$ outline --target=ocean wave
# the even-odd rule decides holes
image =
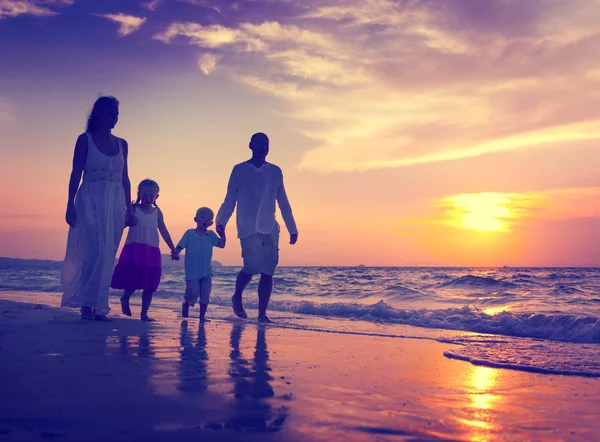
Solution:
[[[600,347],[596,344],[570,344],[529,339],[514,339],[509,342],[495,341],[489,341],[481,343],[469,342],[444,352],[445,357],[466,361],[473,364],[495,368],[512,369],[536,373],[559,375],[571,375],[593,377],[600,377]]]
[[[475,287],[478,288],[493,287],[512,288],[516,287],[516,284],[503,280],[499,280],[492,277],[487,277],[472,275],[466,275],[441,284],[440,287],[467,288],[471,288]]]
[[[316,303],[309,301],[271,301],[269,308],[276,311],[335,318],[344,318],[357,319],[374,322],[408,325],[420,327],[466,331],[508,336],[535,338],[576,343],[600,343],[600,318],[570,315],[547,315],[529,312],[522,313],[502,312],[495,315],[488,315],[480,309],[472,306],[434,310],[422,309],[397,309],[382,301],[369,305],[353,303]],[[229,298],[218,298],[214,301],[221,305],[229,305]],[[258,308],[255,300],[244,301],[250,308]]]
[[[574,287],[569,286],[562,284],[558,284],[550,289],[549,292],[551,294],[557,294],[562,295],[566,294],[570,295],[575,294],[584,293],[584,291]]]
[[[21,284],[0,284],[0,291],[15,291],[48,292],[55,292],[59,293],[62,292],[62,287],[58,284],[47,284],[41,285],[29,284],[25,285]]]

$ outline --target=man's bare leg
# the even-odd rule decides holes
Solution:
[[[200,307],[200,322],[203,323],[210,322],[210,320],[206,319],[205,315],[207,310],[208,304],[202,304],[201,302]]]
[[[237,316],[244,319],[248,317],[243,307],[242,294],[244,290],[248,284],[252,279],[252,275],[247,273],[242,270],[238,274],[236,278],[236,282],[234,295],[232,297],[232,304],[234,312]]]
[[[266,313],[270,299],[273,287],[273,276],[262,273],[260,279],[258,287],[259,307],[258,322],[268,323],[272,321],[267,317]]]

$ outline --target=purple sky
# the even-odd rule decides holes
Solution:
[[[242,1],[166,0],[160,1],[0,0],[0,156],[0,184],[11,190],[0,213],[0,255],[62,258],[66,228],[63,215],[72,149],[91,105],[99,93],[115,94],[121,101],[121,119],[114,133],[127,139],[132,149],[132,183],[151,176],[162,186],[161,203],[175,237],[189,227],[191,215],[199,205],[219,206],[232,165],[246,158],[249,135],[265,130],[272,138],[271,160],[282,167],[303,240],[281,255],[284,264],[474,265],[600,265],[598,250],[600,183],[600,26],[600,3],[593,0],[478,0]],[[222,253],[221,260],[235,264],[240,260],[236,243]],[[365,230],[371,240],[357,249],[349,238]],[[489,229],[500,222],[503,227],[496,233]],[[471,227],[464,217],[480,220]]]

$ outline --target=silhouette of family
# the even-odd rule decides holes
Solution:
[[[235,209],[237,229],[242,251],[243,266],[236,278],[235,289],[231,299],[233,311],[239,318],[247,318],[242,299],[243,291],[255,275],[261,275],[258,287],[259,309],[257,322],[270,323],[267,310],[273,287],[273,279],[279,259],[279,240],[280,228],[275,216],[277,202],[290,237],[289,244],[297,243],[298,232],[284,186],[282,169],[266,160],[269,150],[269,139],[265,133],[255,133],[250,139],[251,158],[234,166],[230,176],[224,200],[215,218],[213,211],[207,207],[197,208],[194,220],[197,226],[186,231],[175,247],[157,203],[160,188],[157,182],[146,178],[138,184],[136,201],[132,202],[128,165],[129,148],[126,141],[111,134],[119,118],[119,102],[115,97],[101,96],[96,100],[88,117],[86,131],[78,137],[74,151],[65,219],[69,226],[66,251],[61,274],[63,293],[61,306],[79,308],[83,320],[109,321],[109,288],[124,290],[120,300],[123,314],[132,316],[128,300],[137,289],[142,291],[141,320],[152,321],[147,312],[161,279],[161,256],[159,246],[159,233],[170,249],[172,259],[179,260],[181,251],[185,250],[185,292],[181,313],[184,318],[189,316],[189,308],[200,302],[200,321],[205,322],[212,284],[212,255],[214,247],[224,248],[226,244],[226,226]],[[115,268],[113,263],[126,226],[129,232]],[[216,232],[207,229],[216,222]]]

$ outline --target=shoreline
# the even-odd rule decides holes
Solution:
[[[211,440],[476,440],[591,440],[600,430],[596,412],[600,405],[600,379],[540,374],[479,366],[445,357],[443,353],[454,345],[425,339],[359,335],[258,325],[254,321],[215,319],[201,328],[196,317],[183,320],[167,308],[153,311],[158,322],[148,323],[114,314],[114,322],[106,323],[79,320],[78,311],[56,308],[57,294],[0,292],[0,354],[3,362],[1,370],[0,440],[132,440],[194,440],[205,435]]]

